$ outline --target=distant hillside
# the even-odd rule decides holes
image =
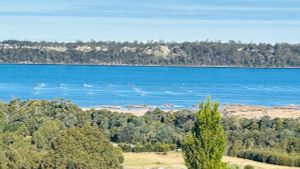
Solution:
[[[93,41],[89,42],[60,43],[50,42],[36,42],[8,40],[0,42],[0,63],[22,63],[45,64],[81,64],[112,65],[162,65],[197,66],[225,66],[248,67],[300,67],[300,44],[287,44],[285,43],[272,45],[270,44],[255,44],[253,43],[245,44],[232,41],[227,43],[206,41],[202,42],[186,42],[182,43],[168,42],[149,42],[145,43],[139,42],[97,42]]]

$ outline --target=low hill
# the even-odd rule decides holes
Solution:
[[[37,64],[82,64],[105,65],[159,65],[182,66],[202,66],[247,67],[300,67],[300,44],[288,44],[284,43],[278,44],[271,44],[259,43],[261,44],[248,43],[248,44],[232,41],[226,43],[211,41],[176,43],[178,42],[154,42],[150,41],[145,43],[141,42],[98,42],[94,41],[88,42],[60,43],[56,42],[42,42],[20,41],[8,40],[0,42],[0,63]]]

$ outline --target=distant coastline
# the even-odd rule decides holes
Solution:
[[[300,69],[300,65],[299,67],[256,67],[238,66],[226,66],[222,65],[218,66],[210,65],[145,65],[127,64],[83,64],[77,63],[79,64],[73,63],[69,63],[71,64],[65,63],[0,63],[0,65],[44,65],[48,66],[49,65],[68,66],[107,66],[126,67],[165,67],[184,68],[227,68],[246,69]]]
[[[208,41],[184,42],[165,42],[161,41],[157,42],[119,42],[111,41],[71,42],[66,43],[62,42],[37,42],[27,41],[7,40],[5,41],[0,41],[0,63],[29,64],[51,64],[74,65],[99,65],[106,66],[110,65],[123,66],[157,66],[180,67],[217,67],[225,68],[229,67],[240,68],[300,68],[300,44],[294,44],[280,43],[276,44],[258,43],[244,43],[232,41],[228,42]]]

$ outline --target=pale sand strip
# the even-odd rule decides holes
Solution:
[[[97,110],[103,110],[101,109],[107,110],[113,112],[124,113],[128,113],[133,114],[137,116],[142,116],[147,112],[152,110],[154,109],[148,108],[132,109],[122,108],[106,107],[100,107],[96,108],[81,108],[82,110],[87,111],[92,109]]]
[[[272,118],[292,118],[297,119],[295,118],[300,118],[300,107],[298,106],[292,105],[288,106],[274,107],[255,106],[241,105],[226,105],[228,106],[224,106],[222,113],[225,116],[239,116],[247,118],[259,118],[264,116],[268,116]]]
[[[222,115],[225,116],[238,116],[248,118],[259,118],[264,116],[268,116],[272,118],[292,118],[297,119],[295,118],[300,118],[300,107],[295,105],[276,107],[252,106],[248,105],[224,105],[222,109],[221,110]],[[107,106],[103,107],[98,107],[93,109],[98,110],[103,109],[108,110],[114,112],[125,113],[129,113],[133,114],[137,116],[141,116],[145,114],[145,113],[154,109],[155,108],[147,106],[140,108],[129,108],[117,106]],[[163,111],[172,111],[170,112],[177,111],[176,109],[169,110],[171,109],[166,109]],[[81,108],[86,111],[92,109],[90,108]]]

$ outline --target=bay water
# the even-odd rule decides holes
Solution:
[[[62,98],[66,100],[70,100],[82,107],[97,107],[105,105],[123,106],[134,105],[147,105],[159,107],[170,106],[176,108],[193,108],[202,100],[207,96],[211,96],[213,100],[217,100],[222,104],[241,104],[271,106],[278,106],[294,104],[300,104],[300,69],[278,69],[246,68],[213,68],[181,67],[117,66],[49,65],[26,65],[4,64],[0,66],[0,100],[6,102],[14,98],[27,99],[43,99],[50,100],[54,98]]]

